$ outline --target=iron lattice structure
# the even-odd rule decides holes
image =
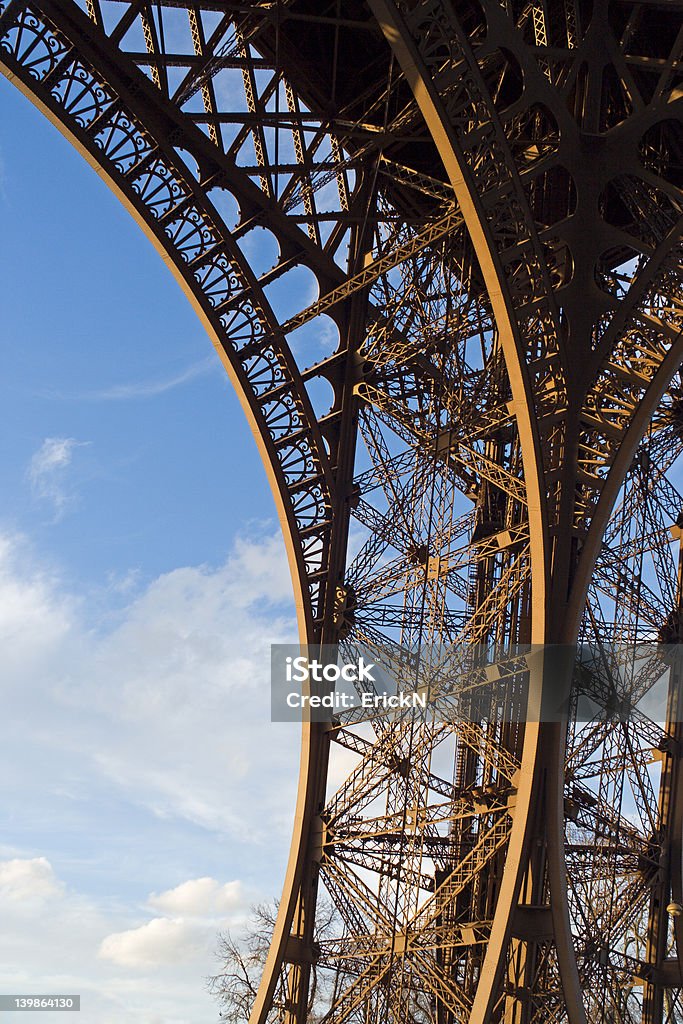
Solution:
[[[541,722],[497,715],[482,703],[448,722],[305,723],[296,824],[279,917],[251,1021],[453,1023],[683,1021],[683,918],[666,910],[683,899],[682,733],[673,700],[663,726],[638,713],[613,719],[615,644],[680,639],[681,582],[670,534],[683,508],[670,474],[683,448],[681,229],[683,222],[683,4],[675,0],[25,0],[0,0],[0,63],[4,72],[78,148],[137,219],[189,296],[242,400],[271,480],[292,569],[302,641],[384,649],[487,650],[518,644],[594,643],[602,707],[590,721]],[[318,938],[315,925],[321,887],[336,906],[336,933]],[[544,672],[528,678],[529,701],[543,700]],[[463,666],[473,683],[491,673],[485,659]]]

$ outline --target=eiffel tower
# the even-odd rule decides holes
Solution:
[[[250,1021],[339,1024],[683,1022],[683,747],[677,662],[661,659],[681,641],[683,497],[674,485],[683,443],[683,240],[683,1],[663,0],[0,0],[0,69],[82,153],[128,209],[183,287],[237,390],[266,466],[288,551],[302,643],[422,657],[421,669],[467,681],[451,715],[362,720],[352,713],[303,725],[299,789],[290,857],[273,940]],[[669,688],[660,719],[635,700],[658,680]],[[549,655],[554,650],[584,651],[564,672]],[[319,929],[322,906],[334,907],[329,928]],[[269,244],[277,256],[268,267],[258,255]],[[549,693],[563,712],[544,716]]]

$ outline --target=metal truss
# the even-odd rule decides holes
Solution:
[[[290,559],[302,643],[370,650],[445,695],[449,678],[460,680],[459,696],[441,720],[371,719],[352,711],[328,724],[305,722],[294,834],[280,911],[251,1022],[394,1023],[683,1022],[683,741],[675,665],[664,721],[650,719],[635,699],[664,674],[652,641],[681,642],[683,586],[678,544],[683,530],[683,499],[673,483],[682,446],[683,2],[669,0],[0,0],[0,68],[80,150],[135,217],[189,296],[241,398],[269,475]],[[591,653],[563,675],[546,669],[549,647],[581,641]],[[317,936],[316,909],[321,886],[336,908],[336,933]],[[558,693],[567,712],[551,722],[536,712]],[[546,652],[539,661],[518,653],[530,644]]]

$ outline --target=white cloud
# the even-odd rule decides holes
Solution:
[[[207,964],[207,955],[218,931],[245,920],[248,906],[242,884],[238,879],[224,884],[209,876],[189,880],[159,894],[151,893],[146,904],[152,912],[162,914],[137,927],[107,935],[101,943],[98,954],[100,958],[117,964],[136,968],[185,963],[202,957]]]
[[[3,708],[3,744],[0,750],[0,799],[7,822],[0,866],[0,990],[82,991],[90,1024],[152,1024],[203,1024],[217,1009],[205,990],[205,978],[213,972],[217,930],[243,921],[247,904],[278,893],[291,831],[298,767],[299,729],[269,722],[269,644],[275,640],[292,640],[294,621],[287,564],[279,535],[237,540],[223,565],[182,567],[120,594],[108,605],[99,590],[96,603],[73,593],[56,572],[39,563],[26,542],[0,534],[0,698]]]
[[[67,471],[72,461],[75,448],[85,446],[90,443],[70,438],[49,437],[45,439],[38,451],[34,453],[30,461],[27,474],[34,496],[49,503],[53,508],[56,520],[60,518],[73,497],[67,486]]]
[[[0,989],[7,991],[44,991],[81,994],[81,1015],[91,1024],[119,1024],[124,1020],[133,1024],[201,1024],[216,1017],[217,1009],[206,988],[205,978],[213,969],[217,927],[229,926],[236,918],[227,914],[218,919],[197,913],[188,920],[182,916],[153,916],[141,922],[137,911],[85,895],[66,886],[45,856],[0,861],[0,912],[4,921],[0,937]],[[209,881],[213,894],[240,891],[240,882],[223,885],[214,879],[192,879],[168,892],[192,893],[195,883]]]
[[[98,952],[98,958],[121,966],[142,969],[177,964],[187,966],[194,961],[201,962],[208,970],[218,931],[245,921],[248,908],[242,883],[237,880],[223,884],[208,876],[183,882],[160,894],[152,893],[147,900],[147,906],[152,913],[162,914],[136,927],[109,934],[102,940]]]
[[[57,600],[56,582],[53,576],[42,567],[31,565],[31,554],[23,542],[0,534],[0,638],[2,645],[0,660],[6,684],[12,679],[33,680],[41,666],[54,657],[70,631],[74,612],[74,599],[63,592]]]
[[[206,944],[204,933],[195,926],[181,919],[155,918],[140,927],[109,935],[102,941],[99,952],[101,958],[125,967],[144,968],[184,963],[202,953]]]
[[[45,857],[28,859],[15,858],[8,861],[0,862],[0,903],[6,900],[23,901],[29,899],[45,900],[62,894],[63,887],[57,880],[51,865]]]
[[[224,566],[180,568],[156,578],[111,619],[89,621],[94,609],[65,590],[59,579],[36,568],[21,571],[18,543],[0,537],[0,695],[19,738],[30,720],[31,736],[63,754],[58,770],[69,764],[77,776],[90,772],[116,786],[131,802],[162,818],[181,818],[205,828],[264,842],[274,826],[289,831],[289,805],[296,783],[295,762],[286,773],[284,792],[274,793],[271,778],[283,774],[283,761],[296,747],[295,730],[270,724],[269,643],[292,638],[291,584],[280,537],[238,540]],[[37,761],[46,757],[44,745]],[[253,799],[243,800],[247,788]]]
[[[227,913],[234,913],[245,907],[245,900],[241,882],[233,881],[222,885],[210,876],[187,881],[167,891],[150,896],[149,901],[150,907],[165,914],[189,916],[221,916]]]

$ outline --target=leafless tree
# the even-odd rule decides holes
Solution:
[[[249,918],[240,935],[236,937],[229,931],[219,933],[216,957],[221,966],[219,973],[207,979],[209,991],[217,1000],[220,1007],[220,1019],[228,1024],[245,1024],[248,1020],[267,955],[278,909],[277,901],[253,905]],[[327,901],[320,905],[316,921],[317,927],[316,941],[325,940],[338,924],[337,913],[332,903]],[[319,970],[314,963],[311,978],[308,1015],[311,1022],[317,1019],[317,1004],[324,1000],[326,986]],[[286,997],[283,979],[281,977],[273,999],[268,1020],[280,1020]]]

